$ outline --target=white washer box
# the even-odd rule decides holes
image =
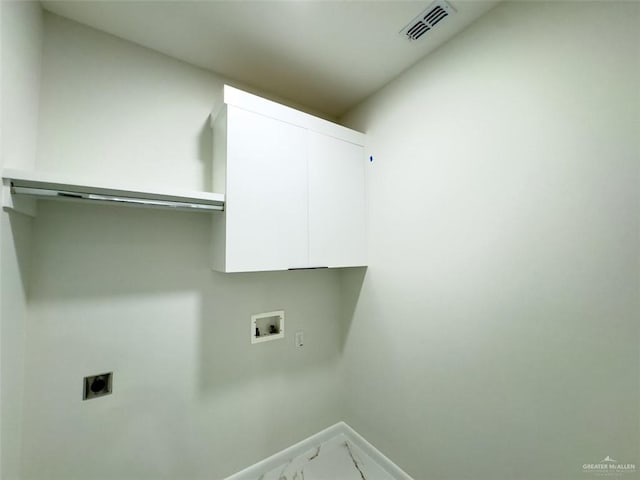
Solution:
[[[284,338],[285,332],[285,314],[283,310],[275,311],[256,314],[251,316],[251,342],[252,344]]]

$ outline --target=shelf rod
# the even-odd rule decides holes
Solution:
[[[11,191],[12,194],[26,195],[31,196],[64,199],[93,200],[97,201],[148,206],[156,206],[160,207],[188,209],[202,211],[221,211],[225,208],[221,205],[217,205],[154,199],[148,199],[131,197],[127,197],[88,193],[25,187],[16,186],[12,186]]]

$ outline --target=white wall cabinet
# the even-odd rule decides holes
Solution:
[[[225,193],[225,213],[213,216],[213,269],[225,272],[265,271],[304,268],[366,266],[366,211],[364,135],[360,133],[230,87],[225,87],[224,104],[212,118],[214,144],[213,181],[214,190]]]

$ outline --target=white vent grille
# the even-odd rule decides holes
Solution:
[[[410,41],[417,40],[432,29],[443,20],[457,11],[448,3],[444,0],[438,0],[434,2],[416,17],[404,28],[399,33],[407,37]]]

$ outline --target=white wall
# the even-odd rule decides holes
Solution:
[[[0,216],[0,399],[0,477],[7,480],[19,478],[24,368],[24,344],[31,221],[26,217],[1,211]],[[26,2],[3,2],[0,8],[1,16],[1,114],[0,130],[1,138],[0,167],[33,168],[36,148],[40,78],[42,35],[42,16],[39,3]]]
[[[290,272],[226,275],[212,272],[208,262],[210,218],[202,214],[58,203],[41,203],[34,225],[27,339],[23,470],[25,479],[218,479],[243,468],[341,419],[335,372],[339,357],[339,274],[332,271]],[[222,82],[213,74],[46,13],[38,168],[121,181],[200,189],[208,187],[211,157],[211,137],[206,120]],[[284,308],[288,335],[282,340],[250,346],[250,314]],[[100,399],[81,401],[83,376],[114,370],[114,395]],[[292,333],[304,329],[306,346],[296,349]]]
[[[418,479],[585,478],[580,467],[610,455],[620,461],[640,463],[638,340],[639,203],[638,182],[639,121],[638,4],[540,3],[503,4],[350,114],[349,123],[370,133],[370,267],[359,290],[363,270],[222,275],[208,269],[208,221],[201,215],[59,203],[42,205],[33,226],[33,249],[28,248],[28,223],[21,216],[12,234],[31,260],[24,405],[23,478],[37,480],[67,479],[220,478],[343,418]],[[199,189],[209,187],[210,151],[206,119],[221,80],[213,74],[47,14],[37,167],[121,181]],[[284,307],[289,333],[304,328],[306,347],[298,351],[291,340],[249,346],[249,314]],[[6,376],[5,298],[2,294],[2,431],[6,432],[7,407],[19,409],[18,388],[5,389],[5,381],[20,383],[18,351],[11,352],[11,374]],[[114,395],[82,403],[81,379],[86,374],[115,371]],[[6,262],[8,224],[2,219],[2,277],[25,280],[25,261]],[[16,450],[3,447],[3,470],[15,472]],[[340,349],[346,405],[337,395]],[[340,299],[347,318],[359,298],[352,321],[340,326]],[[21,132],[37,132],[32,120]]]
[[[520,2],[504,3],[347,115],[347,124],[367,131],[374,162],[370,165],[370,264],[345,344],[347,422],[418,479],[582,479],[584,463],[597,463],[608,455],[620,462],[640,464],[639,380],[640,164],[640,4],[618,2]],[[344,280],[357,297],[358,278]]]
[[[37,130],[42,52],[42,13],[38,2],[24,1],[7,1],[2,3],[2,150],[2,160],[5,167],[29,169],[35,166]]]

